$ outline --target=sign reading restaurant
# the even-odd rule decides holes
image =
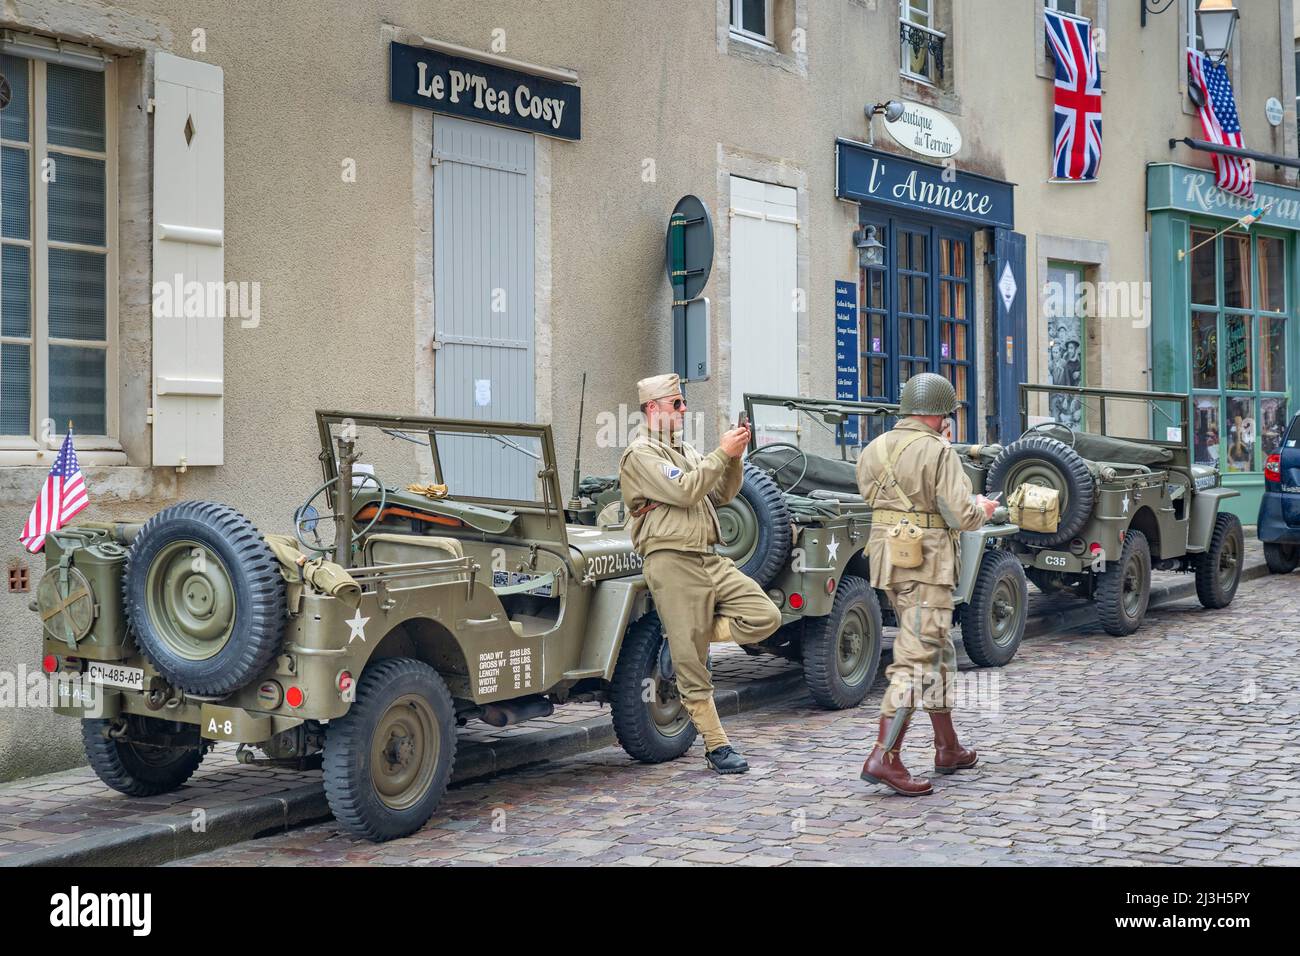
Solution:
[[[842,139],[836,141],[836,195],[840,198],[860,202],[873,202],[976,224],[980,226],[1011,228],[1014,221],[1012,184],[980,175],[957,170],[952,166],[939,166],[876,150],[859,143]]]
[[[1259,181],[1255,183],[1256,199],[1250,200],[1227,192],[1217,187],[1213,171],[1172,164],[1153,164],[1148,167],[1148,211],[1172,209],[1236,220],[1262,206],[1265,211],[1256,222],[1261,225],[1300,230],[1300,189]]]
[[[577,85],[559,82],[510,69],[393,41],[390,46],[390,100],[468,119],[482,121],[563,139],[576,140],[580,138],[581,90]]]

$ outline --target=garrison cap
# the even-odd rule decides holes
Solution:
[[[637,382],[639,405],[644,405],[648,402],[679,395],[681,391],[679,376],[675,373],[669,373],[648,377]]]

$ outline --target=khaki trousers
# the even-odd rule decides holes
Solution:
[[[730,639],[741,645],[760,641],[772,634],[781,624],[781,613],[757,583],[739,571],[733,561],[717,554],[660,550],[646,556],[643,572],[665,631],[683,704],[703,738],[707,751],[728,744],[713,699],[713,685],[707,663],[709,644],[717,638],[715,618],[725,618],[724,635],[728,629]]]
[[[919,707],[927,711],[943,712],[951,710],[955,701],[955,684],[958,671],[955,648],[950,635],[953,613],[951,587],[931,585],[920,582],[906,582],[884,591],[898,619],[899,631],[893,646],[893,660],[886,672],[889,684],[881,703],[881,715],[891,717],[899,707]]]

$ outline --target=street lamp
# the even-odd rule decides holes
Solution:
[[[876,228],[873,224],[863,229],[856,230],[853,235],[855,245],[858,251],[859,268],[877,267],[883,265],[884,257],[884,245],[876,239]]]
[[[895,122],[902,116],[905,107],[901,101],[891,100],[883,103],[878,103],[864,107],[864,113],[869,119],[876,114],[883,114],[887,122]]]
[[[1228,56],[1236,23],[1239,17],[1239,12],[1233,5],[1231,0],[1201,0],[1196,12],[1204,42],[1206,55],[1216,64],[1221,64]]]

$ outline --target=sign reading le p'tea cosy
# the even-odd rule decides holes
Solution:
[[[581,93],[578,85],[560,82],[511,69],[392,41],[390,45],[390,100],[468,119],[481,121],[564,139],[580,139]]]

